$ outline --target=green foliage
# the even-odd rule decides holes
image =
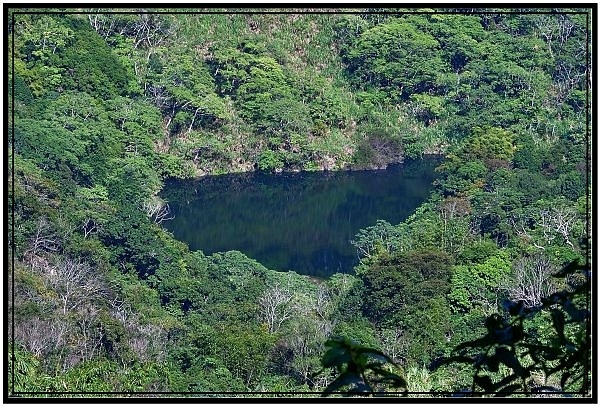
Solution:
[[[591,336],[589,302],[591,286],[587,267],[571,263],[556,275],[558,277],[573,276],[573,282],[570,288],[543,299],[542,305],[534,308],[526,308],[522,302],[505,302],[505,308],[510,316],[504,317],[498,313],[487,318],[486,323],[487,333],[479,339],[463,343],[455,348],[455,355],[444,360],[443,364],[459,362],[473,366],[474,370],[471,391],[476,394],[481,391],[505,396],[515,392],[538,393],[549,393],[572,392],[587,396],[591,388],[591,383],[589,374],[591,366],[591,353],[590,340]],[[528,332],[527,325],[545,315],[550,315],[552,328],[547,334],[540,334],[534,329]]]
[[[161,102],[163,109],[169,111],[174,125],[172,131],[190,131],[195,128],[210,127],[230,118],[225,101],[217,96],[215,92],[215,84],[205,63],[187,54],[169,56],[177,63],[168,64],[161,70],[160,81],[152,86],[158,89],[162,89],[166,92],[167,102]]]
[[[438,181],[446,194],[459,195],[472,195],[484,186],[486,178],[493,177],[496,171],[511,168],[515,151],[513,134],[500,128],[485,128],[475,127],[472,132],[472,136],[466,139],[463,145],[447,156],[447,159],[438,169],[444,173],[444,178]]]
[[[423,29],[429,30],[439,42],[444,60],[450,63],[453,72],[458,74],[464,72],[470,62],[482,57],[482,49],[481,42],[485,41],[487,34],[478,16],[474,16],[455,14],[437,14],[433,13],[427,16],[427,21],[419,20],[415,21]]]
[[[508,302],[509,315],[493,315],[512,261],[543,251],[555,264],[584,258],[588,228],[586,132],[585,127],[588,34],[585,14],[452,13],[344,14],[85,14],[26,13],[18,13],[5,34],[9,45],[9,109],[14,109],[14,123],[9,113],[9,149],[8,210],[14,214],[9,288],[17,342],[8,344],[9,397],[20,391],[94,391],[98,392],[320,390],[326,381],[313,377],[324,341],[329,347],[322,365],[337,374],[326,390],[377,393],[390,384],[401,390],[462,389],[464,374],[456,365],[469,364],[475,368],[472,390],[588,393],[590,389],[590,352],[589,275],[568,274],[569,289],[556,293],[534,309]],[[165,179],[257,169],[265,171],[386,167],[389,163],[431,152],[447,154],[434,196],[397,227],[381,221],[359,232],[353,242],[362,258],[355,275],[337,275],[322,282],[269,270],[238,251],[206,255],[190,251],[158,226],[150,209]],[[261,314],[261,300],[275,285],[292,291],[287,317],[277,332],[270,332]],[[465,341],[445,368],[425,375],[422,365],[447,352],[456,341]],[[69,310],[61,301],[69,283],[78,282],[81,304]],[[403,374],[378,348],[391,348],[409,372]],[[85,277],[61,280],[56,276],[63,270],[84,270]],[[476,338],[489,315],[482,338]],[[325,341],[334,335],[352,338]]]
[[[388,257],[384,256],[370,264],[368,271],[362,276],[365,286],[365,293],[368,299],[364,304],[366,313],[373,320],[379,322],[395,320],[410,313],[411,309],[419,308],[423,302],[431,298],[445,294],[449,288],[451,259],[446,253],[440,251],[426,250],[420,250],[402,254],[398,254]]]
[[[353,394],[378,395],[385,392],[383,388],[387,387],[400,394],[405,395],[407,385],[405,379],[399,375],[399,370],[390,358],[378,350],[363,346],[353,341],[342,338],[333,338],[324,343],[329,348],[325,353],[321,361],[323,368],[335,368],[337,376],[335,380],[328,385],[323,392],[323,396],[327,396],[333,393],[342,392],[346,395]]]
[[[84,21],[72,19],[69,22],[73,30],[73,41],[61,56],[58,66],[64,71],[61,86],[65,88],[88,93],[102,99],[111,99],[115,96],[125,94],[129,80],[127,72],[120,62],[103,39]]]
[[[469,139],[467,144],[464,148],[467,159],[480,159],[489,167],[492,160],[501,160],[510,163],[514,155],[513,135],[507,131],[497,128],[484,129],[477,127],[473,130],[473,137]]]
[[[10,396],[20,392],[45,391],[52,381],[50,376],[46,375],[41,369],[39,360],[32,354],[19,347],[10,346],[8,350],[8,385],[9,383],[8,392]]]
[[[358,318],[355,315],[353,320],[349,321],[343,321],[336,325],[332,333],[334,336],[345,337],[349,340],[358,344],[372,347],[377,346],[377,340],[374,338],[375,330],[371,323],[364,317]]]
[[[267,150],[262,152],[258,159],[258,166],[260,170],[265,171],[271,171],[278,170],[282,169],[284,163],[279,153],[275,152],[271,150]]]
[[[14,65],[16,74],[21,76],[29,85],[31,92],[35,96],[40,96],[50,91],[56,90],[63,78],[64,71],[57,64],[57,56],[71,44],[74,34],[73,30],[61,21],[46,15],[35,15],[21,14],[15,20],[15,31],[18,35],[15,44],[17,51],[16,59]]]
[[[469,311],[478,306],[494,310],[497,304],[498,289],[508,277],[511,271],[511,265],[507,253],[503,251],[498,251],[495,255],[489,257],[483,261],[471,266],[465,265],[458,265],[453,268],[451,281],[452,287],[448,297],[452,304],[459,310]]]
[[[447,69],[439,54],[439,44],[435,38],[428,33],[421,31],[411,24],[403,20],[397,19],[388,19],[385,23],[377,25],[361,33],[355,45],[348,53],[347,58],[350,71],[359,79],[379,86],[384,89],[392,100],[406,99],[410,95],[414,93],[424,93],[431,90],[435,91],[437,77]]]
[[[476,241],[471,244],[463,249],[458,258],[462,263],[467,264],[475,264],[484,262],[488,258],[492,256],[498,252],[498,246],[491,241],[487,240],[482,240],[480,241]]]
[[[360,230],[351,244],[357,248],[357,254],[360,256],[369,257],[385,251],[390,252],[398,246],[401,235],[400,230],[384,220],[377,220],[376,224]]]
[[[26,107],[24,106],[30,105],[33,101],[33,95],[30,89],[25,82],[25,81],[20,75],[16,74],[14,78],[14,97],[16,102],[19,103],[19,102],[23,104],[23,106],[18,109],[20,110]],[[12,93],[12,87],[11,90]]]
[[[445,105],[445,99],[440,96],[433,96],[429,94],[419,94],[415,93],[410,96],[410,100],[414,102],[417,118],[429,125],[448,115]]]
[[[448,339],[452,334],[455,327],[451,320],[451,309],[446,299],[441,295],[419,303],[402,319],[401,324],[406,329],[405,336],[408,347],[404,355],[408,362],[419,365],[427,365],[432,359],[441,354],[445,353]]]
[[[222,334],[217,337],[217,355],[223,360],[225,365],[232,373],[236,377],[242,380],[247,388],[251,389],[260,382],[261,378],[266,372],[269,354],[275,342],[275,336],[260,328],[250,328],[246,325],[243,329],[233,326],[226,329]]]
[[[98,360],[81,363],[71,369],[64,375],[57,379],[63,384],[66,392],[108,392],[114,387],[113,378],[117,371],[117,364],[106,360]]]

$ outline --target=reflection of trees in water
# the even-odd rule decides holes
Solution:
[[[192,249],[201,249],[207,253],[235,249],[243,252],[272,268],[284,270],[289,269],[302,273],[324,276],[341,270],[350,271],[355,261],[354,251],[349,242],[360,229],[373,224],[381,217],[395,224],[402,221],[428,196],[434,176],[433,169],[439,161],[425,160],[412,162],[383,171],[372,171],[297,173],[272,175],[257,173],[235,174],[211,177],[191,182],[169,182],[162,195],[172,206],[177,217],[164,225],[179,239],[187,242]]]

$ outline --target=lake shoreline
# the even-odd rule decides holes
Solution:
[[[350,165],[340,168],[336,168],[330,169],[322,165],[314,169],[277,169],[273,171],[261,171],[255,166],[246,166],[247,170],[236,170],[219,173],[213,173],[197,170],[195,176],[186,177],[181,179],[190,181],[203,179],[212,176],[218,176],[232,174],[255,173],[273,174],[308,173],[335,172],[347,172],[370,171],[379,171],[388,169],[391,166],[404,164],[406,161],[410,161],[426,159],[444,158],[445,154],[441,152],[439,153],[425,153],[416,158],[410,158],[404,157],[400,160],[388,163],[383,166],[378,166],[374,165],[368,166],[354,166]],[[167,178],[162,181],[167,182],[171,180],[171,178]]]

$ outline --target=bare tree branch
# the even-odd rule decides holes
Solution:
[[[549,259],[542,255],[533,255],[535,256],[523,258],[517,261],[514,266],[514,274],[512,280],[505,282],[505,287],[511,300],[518,301],[522,300],[527,307],[534,307],[542,304],[542,298],[547,297],[555,291],[556,287],[552,280],[552,275],[556,270],[552,265]]]
[[[292,314],[292,300],[293,296],[289,289],[283,288],[276,284],[273,288],[267,289],[259,301],[261,319],[268,325],[269,332],[273,333],[278,331],[281,327],[282,323],[290,318]]]
[[[171,214],[169,204],[157,197],[155,197],[143,203],[142,206],[148,217],[154,221],[154,223],[159,224],[165,221],[170,220],[174,218]]]

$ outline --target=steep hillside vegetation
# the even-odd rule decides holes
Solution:
[[[411,391],[457,391],[469,384],[469,374],[453,366],[433,372],[426,366],[455,345],[483,333],[485,317],[501,311],[503,298],[537,307],[548,294],[577,285],[577,278],[551,278],[552,273],[571,260],[588,261],[590,197],[590,41],[588,9],[541,13],[411,10],[356,10],[352,13],[180,13],[141,10],[118,14],[27,9],[11,14],[8,29],[9,114],[8,233],[9,300],[9,388],[10,392],[321,392],[336,376],[331,368],[319,374],[326,339],[338,335],[384,351],[399,365]],[[362,259],[354,274],[337,274],[324,281],[268,269],[238,251],[208,255],[187,248],[159,226],[169,209],[157,196],[165,179],[252,170],[271,171],[373,168],[431,153],[446,154],[434,195],[405,222],[395,226],[382,221],[360,232],[353,241]],[[585,330],[570,329],[559,343],[551,340],[550,321],[540,316],[529,321],[528,331],[549,345],[582,344]],[[558,380],[540,369],[531,384],[578,390],[577,382]]]

